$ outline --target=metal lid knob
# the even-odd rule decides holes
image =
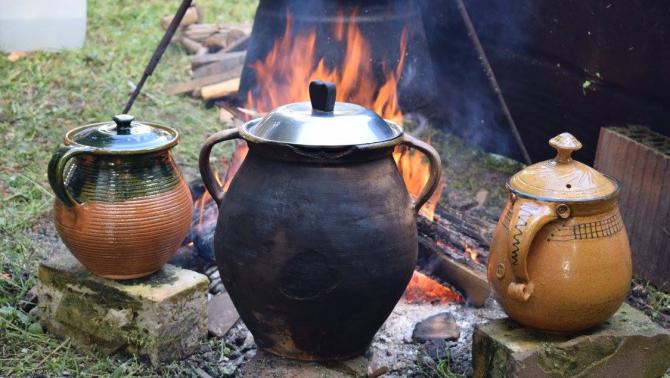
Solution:
[[[134,116],[127,114],[120,114],[113,116],[113,119],[116,124],[116,129],[118,134],[130,134],[130,129],[134,120]]]
[[[336,87],[334,83],[330,82],[326,82],[319,80],[315,80],[310,83],[309,88],[310,99],[313,110],[316,110],[326,112],[333,112],[336,98]]]

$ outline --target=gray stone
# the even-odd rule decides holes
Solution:
[[[223,293],[215,295],[207,304],[208,323],[208,329],[211,334],[218,337],[224,336],[232,326],[236,323],[239,318],[238,313],[232,302],[228,293]]]
[[[591,330],[577,334],[545,333],[522,327],[508,319],[495,320],[476,326],[473,341],[473,361],[474,377],[624,377],[628,378],[643,377],[661,377],[670,367],[670,333],[654,323],[642,313],[625,303],[614,316],[605,323]]]
[[[80,351],[106,355],[119,351],[125,351],[141,356],[147,356],[154,364],[186,357],[196,351],[207,332],[207,293],[208,281],[205,276],[195,272],[167,265],[157,272],[146,278],[124,281],[112,281],[92,275],[72,256],[68,255],[39,264],[38,273],[38,301],[40,321],[50,333],[62,338],[69,338],[72,344]]]
[[[433,340],[457,340],[460,336],[460,332],[455,320],[451,314],[445,312],[431,316],[416,324],[411,338],[415,341],[422,342]]]

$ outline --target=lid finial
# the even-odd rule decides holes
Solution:
[[[130,129],[134,120],[134,116],[127,114],[121,114],[113,116],[113,119],[116,124],[117,134],[129,134]]]
[[[566,163],[572,161],[571,155],[573,151],[576,151],[582,148],[581,142],[570,133],[565,132],[549,140],[549,145],[557,150],[557,154],[554,160],[559,163]]]
[[[334,83],[330,82],[326,82],[319,80],[310,81],[309,89],[310,101],[313,109],[325,112],[333,112],[336,98],[336,87]]]

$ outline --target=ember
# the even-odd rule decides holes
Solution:
[[[413,275],[405,291],[404,298],[410,303],[428,303],[435,304],[453,302],[463,302],[463,298],[459,294],[424,274],[418,271],[414,271]]]

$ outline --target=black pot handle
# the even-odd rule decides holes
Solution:
[[[422,152],[429,159],[429,177],[421,193],[413,203],[413,208],[416,214],[428,200],[437,189],[442,173],[441,160],[439,155],[435,149],[427,143],[415,138],[404,132],[402,144],[407,145]]]
[[[84,146],[76,146],[70,145],[58,148],[53,154],[48,166],[48,177],[49,183],[57,199],[61,201],[66,207],[72,207],[79,204],[77,202],[69,192],[66,187],[64,181],[64,172],[67,162],[76,155],[89,153],[94,149]]]
[[[199,155],[199,168],[203,182],[207,190],[219,207],[223,197],[223,189],[218,184],[214,178],[209,159],[212,147],[221,142],[240,138],[239,130],[237,128],[233,129],[223,130],[215,133],[208,138],[202,148]]]

